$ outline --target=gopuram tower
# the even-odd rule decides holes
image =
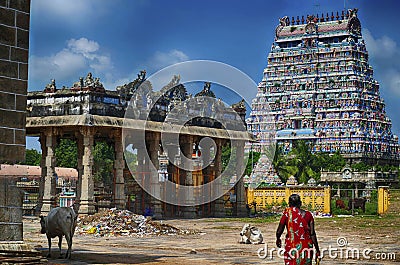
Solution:
[[[265,135],[276,129],[275,139],[285,152],[289,152],[294,141],[301,139],[313,143],[313,152],[324,152],[333,153],[339,151],[350,163],[359,162],[370,164],[399,165],[399,152],[398,137],[391,132],[392,123],[386,113],[384,100],[380,96],[378,81],[373,78],[373,69],[368,61],[368,52],[361,33],[361,23],[357,16],[357,9],[318,16],[286,17],[281,18],[275,32],[275,38],[268,56],[268,64],[263,73],[263,78],[258,87],[257,97],[252,100],[252,111],[247,121],[248,128],[259,140],[258,144],[253,145],[253,150],[261,151],[263,146],[269,144]]]

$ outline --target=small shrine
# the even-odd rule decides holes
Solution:
[[[252,187],[253,188],[260,188],[270,186],[279,186],[283,185],[283,184],[280,178],[277,173],[269,162],[270,161],[268,157],[266,155],[262,155],[254,167],[253,171],[250,177],[245,175],[244,179],[244,183],[248,186]]]
[[[286,183],[286,186],[294,186],[298,185],[298,182],[294,176],[293,175],[289,177]]]
[[[315,187],[317,183],[315,179],[314,178],[310,178],[307,183],[307,186],[311,187]]]

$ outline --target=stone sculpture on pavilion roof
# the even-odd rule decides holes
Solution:
[[[88,91],[86,90],[93,91],[103,93],[105,92],[105,89],[103,85],[98,77],[94,78],[91,72],[89,72],[86,76],[85,78],[81,77],[80,76],[79,81],[75,82],[72,87],[71,90],[76,91]]]
[[[211,84],[210,82],[206,82],[205,81],[203,90],[196,94],[195,93],[195,97],[199,97],[200,96],[216,98],[215,94],[214,93],[211,89]]]

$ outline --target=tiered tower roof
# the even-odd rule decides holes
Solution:
[[[319,17],[312,15],[294,18],[284,17],[280,19],[275,31],[275,38],[268,56],[268,64],[264,71],[263,80],[259,83],[257,96],[252,102],[252,111],[247,121],[248,127],[260,141],[255,150],[262,151],[262,147],[269,144],[268,138],[271,131],[276,131],[275,138],[287,153],[291,148],[293,141],[303,139],[313,142],[314,152],[339,152],[353,161],[363,161],[369,163],[386,163],[398,165],[399,157],[398,137],[391,132],[392,123],[386,113],[384,100],[380,97],[378,81],[373,78],[373,69],[369,64],[368,52],[361,33],[361,24],[357,16],[357,8],[343,12]]]

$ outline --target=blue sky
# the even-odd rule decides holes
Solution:
[[[171,64],[189,60],[213,60],[231,65],[241,70],[258,83],[261,79],[267,56],[274,38],[274,31],[280,17],[324,13],[357,7],[362,26],[362,31],[370,56],[370,63],[374,70],[374,76],[380,83],[381,95],[386,103],[386,109],[393,122],[394,133],[400,135],[400,129],[400,58],[399,2],[394,0],[344,0],[285,0],[275,1],[255,0],[251,1],[227,0],[212,1],[156,0],[31,0],[31,11],[28,91],[42,90],[54,77],[58,87],[70,85],[89,72],[101,79],[107,89],[113,89],[136,78],[138,71],[144,69],[151,74]],[[37,140],[28,139],[26,148],[38,148]],[[216,91],[218,97],[224,98],[224,93]],[[255,90],[245,92],[255,95]]]

